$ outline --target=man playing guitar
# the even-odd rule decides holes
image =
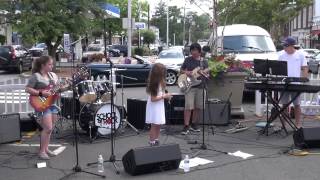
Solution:
[[[180,72],[185,74],[190,77],[193,76],[193,70],[196,68],[200,67],[201,71],[197,72],[203,74],[200,77],[202,81],[201,84],[195,85],[197,86],[192,86],[189,90],[185,92],[185,99],[184,122],[184,127],[181,133],[181,134],[186,135],[189,133],[189,130],[197,132],[200,132],[200,129],[198,127],[199,113],[201,109],[204,109],[203,105],[203,101],[205,98],[203,100],[203,88],[205,88],[206,84],[206,77],[208,77],[208,74],[201,70],[207,69],[208,67],[208,62],[201,59],[201,46],[197,43],[193,43],[190,47],[191,56],[187,57],[182,64]],[[191,114],[192,112],[192,117],[191,126],[189,126],[190,124],[190,120]]]

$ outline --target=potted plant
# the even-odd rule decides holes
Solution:
[[[208,63],[210,71],[211,77],[208,83],[208,91],[207,89],[209,99],[219,99],[225,101],[227,101],[230,95],[231,109],[231,115],[244,116],[244,112],[242,106],[242,101],[244,86],[244,81],[245,77],[251,73],[252,71],[244,65],[241,61],[236,59],[234,54],[228,54],[230,55],[218,56],[213,56],[208,59]]]

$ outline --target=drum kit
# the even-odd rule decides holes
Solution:
[[[97,81],[90,80],[86,80],[82,81],[75,85],[75,91],[76,99],[73,99],[76,101],[75,106],[75,117],[78,117],[78,122],[81,128],[86,131],[89,135],[91,140],[99,136],[105,136],[111,134],[111,127],[114,122],[115,124],[115,131],[119,128],[123,118],[123,113],[120,114],[120,110],[119,106],[114,105],[114,115],[111,114],[111,97],[115,97],[116,91],[111,92],[113,88],[111,83],[104,76],[101,81],[99,77]],[[70,118],[73,112],[72,108],[73,96],[73,91],[66,91],[61,94],[61,102],[62,116],[66,118]]]

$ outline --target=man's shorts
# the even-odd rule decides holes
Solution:
[[[281,94],[280,97],[281,99],[279,100],[280,104],[286,104],[293,98],[295,98],[293,97],[297,95],[297,93],[295,92],[285,92]],[[301,99],[300,100],[300,95],[292,102],[295,106],[300,105]]]
[[[191,110],[196,108],[197,109],[204,109],[203,106],[203,99],[204,99],[206,99],[206,95],[202,88],[191,88],[185,95],[185,110]],[[203,97],[203,91],[204,93],[204,98]]]

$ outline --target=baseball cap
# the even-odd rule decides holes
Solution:
[[[282,43],[282,45],[286,47],[295,45],[296,44],[296,40],[295,39],[291,37],[287,37]]]

